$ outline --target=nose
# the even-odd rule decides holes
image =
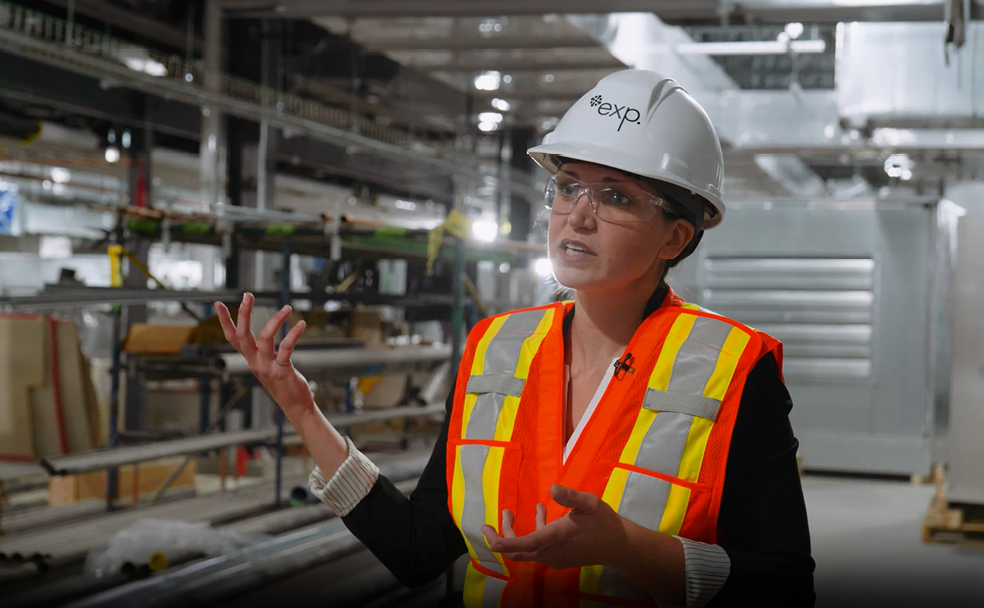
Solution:
[[[596,226],[597,218],[594,209],[594,205],[587,191],[580,194],[573,207],[568,215],[568,223],[572,228],[579,229],[593,230]]]

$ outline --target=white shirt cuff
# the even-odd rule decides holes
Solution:
[[[673,537],[678,539],[683,545],[685,560],[686,582],[687,608],[702,608],[713,598],[725,583],[730,573],[730,559],[727,553],[722,547],[678,537]]]
[[[308,482],[312,493],[328,506],[340,517],[347,516],[370,491],[378,479],[379,469],[372,461],[357,449],[347,436],[348,456],[330,480],[326,480],[319,467],[315,467],[310,474]]]

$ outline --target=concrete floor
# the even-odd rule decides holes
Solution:
[[[817,564],[815,576],[817,607],[890,606],[984,607],[984,547],[964,547],[955,545],[923,543],[921,538],[923,517],[934,491],[933,485],[913,485],[907,482],[807,476],[803,481],[810,522],[814,558]]]
[[[816,572],[817,608],[944,607],[949,608],[984,607],[984,547],[974,548],[943,544],[925,544],[921,540],[922,521],[934,490],[933,485],[914,485],[907,482],[811,476],[807,475],[802,482],[809,513]],[[400,584],[367,552],[360,552],[339,563],[327,565],[268,587],[229,603],[227,607],[246,608],[275,605],[284,597],[305,598],[308,604],[344,608],[362,607],[367,589],[399,592]],[[428,596],[415,597],[416,603],[407,603],[406,597],[376,602],[377,606],[437,606],[441,595],[439,585]],[[773,605],[763,596],[763,605]]]

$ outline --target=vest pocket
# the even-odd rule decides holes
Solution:
[[[464,537],[473,563],[481,567],[480,571],[505,578],[511,575],[501,556],[489,549],[481,529],[484,524],[492,525],[501,535],[501,513],[506,508],[515,514],[517,509],[517,494],[519,467],[522,451],[519,443],[478,440],[450,440],[448,446],[454,465],[450,496],[453,517]]]
[[[603,499],[623,517],[652,530],[671,535],[679,534],[681,526],[690,506],[690,517],[703,519],[706,515],[706,500],[702,500],[711,490],[710,484],[693,483],[646,468],[622,463],[610,463],[612,470]]]
[[[642,467],[605,460],[598,465],[611,471],[603,495],[603,500],[622,516],[644,527],[670,535],[678,535],[686,517],[703,521],[706,517],[710,485],[690,482]],[[618,572],[602,566],[590,566],[581,568],[580,587],[582,606],[651,606],[651,600],[645,590],[632,582]]]

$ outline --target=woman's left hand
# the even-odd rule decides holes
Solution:
[[[500,537],[492,526],[485,525],[482,529],[492,551],[499,553],[512,561],[533,561],[546,564],[554,569],[561,569],[592,565],[610,565],[619,554],[626,541],[627,534],[622,519],[609,505],[593,494],[555,485],[551,489],[551,496],[560,505],[572,509],[565,516],[545,525],[546,508],[537,504],[536,531],[524,537],[517,537],[513,530],[514,515],[506,509],[503,514],[503,533]]]

